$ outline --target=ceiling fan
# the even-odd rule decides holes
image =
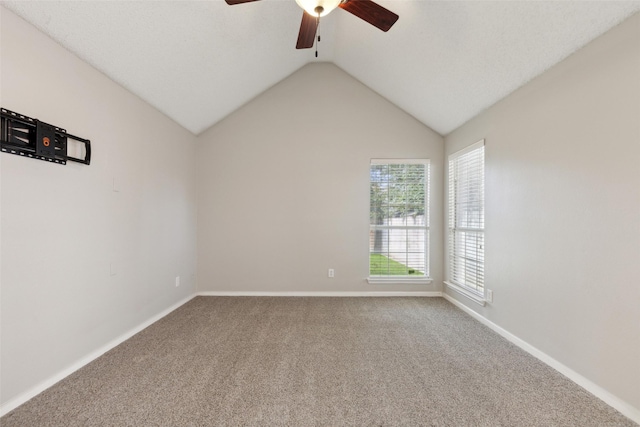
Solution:
[[[379,5],[371,0],[296,0],[297,4],[304,10],[296,47],[298,49],[302,49],[311,48],[314,44],[316,32],[319,24],[319,19],[327,14],[337,7],[345,10],[385,32],[389,30],[399,18],[398,15]],[[227,4],[233,5],[251,2],[260,0],[225,0]]]

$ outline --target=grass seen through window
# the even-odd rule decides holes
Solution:
[[[370,256],[370,276],[381,275],[403,275],[424,276],[423,272],[409,267],[401,263],[387,257],[381,254],[371,253]]]

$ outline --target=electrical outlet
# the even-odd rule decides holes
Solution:
[[[330,278],[334,278],[335,274],[335,273],[334,269],[330,269],[332,268],[328,269],[328,277]]]
[[[175,281],[175,287],[179,287],[180,285],[180,276],[176,276]]]
[[[490,303],[494,302],[493,301],[493,291],[489,289],[487,289],[486,292],[486,301]]]

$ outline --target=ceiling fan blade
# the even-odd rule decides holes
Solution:
[[[347,0],[339,5],[339,7],[373,25],[385,32],[389,30],[400,17],[396,14],[370,0]]]
[[[303,12],[303,15],[296,46],[296,49],[304,49],[313,47],[314,42],[318,24],[317,17],[312,16],[305,12]]]
[[[258,0],[225,0],[228,5],[234,5],[239,4],[256,1],[260,1]]]

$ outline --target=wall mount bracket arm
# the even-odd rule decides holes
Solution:
[[[0,151],[11,154],[47,161],[65,165],[67,161],[71,161],[89,165],[91,157],[91,149],[90,140],[71,135],[66,130],[15,112],[2,108],[0,108]],[[70,141],[80,144],[81,151],[84,153],[84,157],[75,157],[68,155],[68,146]]]

